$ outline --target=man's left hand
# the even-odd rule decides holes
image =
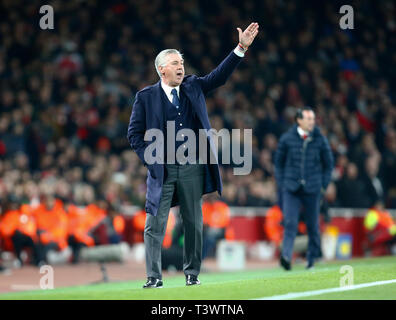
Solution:
[[[247,49],[252,43],[258,33],[258,29],[259,27],[258,23],[252,23],[242,32],[243,31],[239,28],[237,28],[239,35],[239,41],[242,46]]]

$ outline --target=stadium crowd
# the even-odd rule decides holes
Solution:
[[[323,3],[312,1],[297,2],[276,0],[235,2],[223,0],[189,1],[132,0],[123,2],[81,1],[54,2],[55,26],[53,30],[40,30],[40,1],[5,1],[0,4],[0,196],[2,203],[39,204],[42,196],[58,198],[66,205],[87,206],[103,199],[117,208],[121,205],[144,206],[146,170],[128,144],[126,133],[135,92],[158,81],[153,59],[163,48],[178,48],[185,55],[186,73],[207,74],[236,46],[238,33],[235,28],[246,26],[252,19],[259,22],[261,32],[247,56],[226,84],[206,97],[212,127],[216,129],[253,129],[253,168],[251,174],[244,176],[233,176],[232,165],[221,167],[224,187],[223,199],[229,206],[269,206],[277,203],[273,158],[279,136],[293,123],[296,108],[308,105],[313,107],[321,130],[329,139],[336,161],[336,166],[326,196],[329,205],[335,207],[370,207],[381,201],[387,208],[396,208],[396,75],[392,67],[396,65],[396,4],[392,1],[353,1],[355,30],[342,30],[339,25],[341,1],[330,1]]]

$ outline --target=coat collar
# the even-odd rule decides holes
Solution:
[[[314,136],[316,136],[319,132],[320,131],[318,127],[315,125],[313,130],[310,132],[309,132],[308,136],[314,138]],[[298,128],[298,125],[296,124],[295,123],[291,129],[293,133],[294,134],[298,136],[299,138],[300,136],[300,135],[297,128]]]

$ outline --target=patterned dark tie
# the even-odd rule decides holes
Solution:
[[[179,108],[180,104],[180,102],[177,94],[177,90],[174,88],[173,90],[172,88],[171,94],[173,95],[172,104],[176,106],[177,110]]]

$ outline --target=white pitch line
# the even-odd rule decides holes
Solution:
[[[328,293],[348,291],[353,290],[374,286],[384,285],[394,283],[396,283],[396,278],[391,280],[377,281],[368,283],[358,284],[356,285],[325,289],[310,291],[291,293],[286,294],[282,295],[277,295],[268,297],[264,297],[255,299],[256,300],[282,300],[293,299],[323,294]]]
[[[31,284],[14,284],[10,286],[11,289],[15,291],[21,291],[32,290],[36,290],[40,289],[40,286]]]

